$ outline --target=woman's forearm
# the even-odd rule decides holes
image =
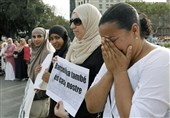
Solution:
[[[115,76],[114,75],[114,79],[115,95],[116,103],[120,117],[125,118],[129,118],[130,111],[132,103],[131,104],[132,100],[133,92],[130,82],[130,81],[128,77],[128,73],[125,71],[126,72],[121,72],[121,73]]]
[[[108,72],[106,73],[105,74],[100,81],[88,90],[86,94],[85,99],[88,111],[92,113],[95,113],[103,111],[107,98],[109,92],[112,86],[113,80],[113,76],[109,73]]]

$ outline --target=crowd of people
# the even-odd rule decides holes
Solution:
[[[5,73],[5,80],[27,80],[28,78],[27,72],[27,68],[30,58],[30,48],[27,43],[25,38],[19,38],[19,43],[14,42],[12,38],[7,38],[7,40],[2,42],[1,45],[1,50],[0,54],[1,58],[1,72],[3,76]]]
[[[90,4],[84,4],[77,7],[73,10],[70,22],[70,26],[75,36],[71,43],[67,30],[63,26],[59,25],[52,26],[48,32],[42,27],[37,27],[32,31],[30,44],[29,46],[24,38],[20,38],[18,45],[14,44],[11,38],[7,38],[7,42],[2,43],[0,57],[1,55],[1,66],[5,73],[11,73],[9,74],[5,74],[5,80],[10,80],[30,78],[33,84],[42,68],[42,64],[48,54],[53,53],[53,57],[50,61],[50,67],[45,69],[42,80],[48,84],[54,64],[57,60],[57,55],[72,63],[80,66],[89,69],[89,76],[87,92],[86,92],[85,97],[76,113],[75,118],[116,118],[143,117],[166,118],[170,117],[170,50],[166,48],[150,43],[146,39],[152,32],[152,24],[148,17],[143,13],[139,13],[134,7],[127,3],[118,3],[111,6],[102,16],[97,8]],[[73,118],[73,116],[66,110],[62,100],[57,102],[51,98],[46,94],[46,90],[36,89],[36,90],[31,107],[29,118]]]

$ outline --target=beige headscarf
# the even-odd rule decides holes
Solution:
[[[25,46],[27,45],[26,39],[24,38],[20,38],[20,42],[21,40],[24,42],[21,43],[21,41],[17,47],[17,44],[16,47],[15,51],[16,51],[20,52],[24,47]]]
[[[30,64],[28,66],[28,74],[29,78],[31,78],[34,83],[35,79],[35,75],[34,70],[37,65],[41,64],[48,54],[51,53],[55,52],[55,50],[53,46],[51,44],[47,39],[47,34],[45,29],[41,27],[39,27],[35,28],[32,32],[32,36],[34,34],[38,35],[36,34],[40,34],[44,36],[44,40],[46,40],[42,43],[43,44],[37,47],[33,44],[33,41],[31,44],[32,53],[31,54]]]
[[[81,40],[79,40],[75,37],[72,43],[71,44],[66,56],[66,59],[76,64],[82,64],[93,52],[101,43],[101,38],[99,34],[98,27],[99,21],[101,17],[101,15],[97,8],[90,4],[84,4],[75,8],[75,11],[74,9],[73,13],[77,13],[78,17],[80,18],[85,29],[85,34]]]

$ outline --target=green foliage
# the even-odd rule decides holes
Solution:
[[[67,20],[60,16],[55,16],[54,11],[55,11],[55,7],[53,5],[53,8],[43,3],[42,0],[0,0],[0,24],[0,37],[3,35],[9,37],[17,38],[18,36],[18,32],[23,32],[25,31],[27,33],[28,37],[30,36],[31,32],[35,27],[40,26],[45,28],[48,29],[53,25],[59,24],[64,26],[68,29],[69,24]]]
[[[139,12],[145,13],[152,22],[154,31],[155,33],[158,27],[167,27],[169,26],[170,28],[170,4],[166,3],[159,3],[161,2],[153,3],[137,2],[130,2],[128,3],[135,7],[138,11]]]
[[[163,46],[167,48],[170,48],[170,42],[167,42],[162,45]]]

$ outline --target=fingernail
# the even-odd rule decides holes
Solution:
[[[109,42],[110,41],[107,37],[106,40],[107,41]]]
[[[132,49],[132,46],[129,46],[129,49]]]

